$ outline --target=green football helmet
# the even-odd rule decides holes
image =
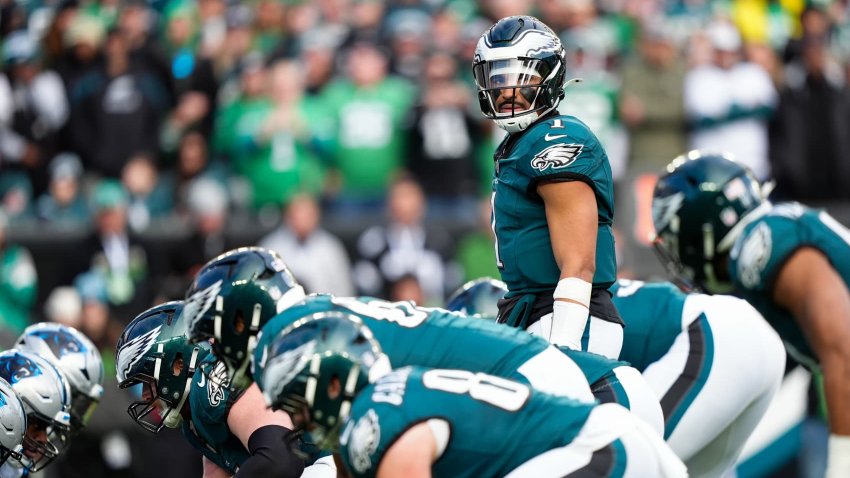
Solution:
[[[454,292],[447,302],[446,309],[465,314],[472,317],[496,321],[498,314],[498,302],[509,290],[504,282],[488,277],[483,277],[466,282],[461,288]]]
[[[188,397],[195,371],[201,362],[210,352],[208,344],[204,342],[196,344],[189,343],[186,337],[186,325],[181,313],[185,310],[183,301],[173,301],[156,306],[142,313],[129,323],[120,337],[116,347],[116,370],[119,387],[123,389],[140,384],[142,397],[128,407],[128,413],[134,421],[150,432],[157,433],[164,427],[177,428],[182,422],[181,410]]]
[[[656,184],[652,204],[652,214],[656,235],[653,242],[659,258],[680,286],[688,290],[701,290],[712,293],[729,293],[732,287],[726,267],[729,250],[747,222],[746,216],[758,208],[769,207],[760,184],[752,172],[726,154],[714,154],[692,151],[674,159]]]
[[[255,364],[257,375],[262,374],[266,402],[274,409],[281,409],[289,413],[296,427],[309,432],[319,449],[338,449],[339,431],[350,413],[352,402],[361,389],[390,371],[390,363],[370,331],[356,316],[337,312],[322,312],[300,319],[282,331],[272,344],[264,364]]]
[[[272,251],[256,246],[229,251],[209,261],[196,275],[193,283],[188,291],[183,315],[187,324],[187,335],[192,342],[212,341],[212,351],[226,366],[232,389],[240,389],[247,387],[251,381],[249,366],[251,354],[256,345],[258,333],[269,320],[283,310],[302,300],[306,295],[279,255]]]

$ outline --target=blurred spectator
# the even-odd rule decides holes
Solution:
[[[141,153],[133,155],[122,170],[122,182],[129,198],[127,213],[128,224],[133,231],[139,233],[147,229],[151,221],[168,216],[173,210],[173,186],[160,178],[154,159],[148,154]]]
[[[738,161],[752,169],[758,178],[764,179],[769,176],[767,121],[773,112],[777,99],[777,94],[769,75],[761,66],[742,61],[740,52],[742,47],[740,35],[732,23],[717,21],[708,26],[707,34],[715,53],[712,64],[698,66],[687,73],[684,88],[684,100],[686,113],[691,127],[690,148],[731,152]]]
[[[478,221],[476,229],[464,235],[460,240],[455,258],[461,269],[463,276],[463,283],[481,277],[499,277],[500,273],[496,264],[495,241],[491,224],[491,207],[490,198],[488,197],[480,200],[477,210],[478,214]]]
[[[78,271],[83,272],[89,271],[99,276],[104,283],[106,298],[110,307],[115,309],[116,314],[122,318],[145,308],[150,299],[148,288],[148,254],[146,248],[141,242],[127,227],[128,194],[119,181],[105,180],[97,185],[92,194],[92,205],[95,215],[95,230],[80,247],[79,257],[83,262],[78,265]]]
[[[54,225],[69,227],[78,227],[88,224],[90,217],[89,209],[81,189],[81,182],[83,174],[83,168],[80,160],[74,153],[62,153],[52,159],[49,166],[49,172],[50,180],[47,192],[38,198],[36,205],[36,215],[40,220],[49,222]]]
[[[101,22],[89,16],[72,11],[71,17],[62,37],[63,43],[66,50],[55,61],[55,69],[62,79],[69,95],[69,102],[73,105],[77,99],[73,97],[77,89],[78,81],[100,65],[103,59],[101,49],[105,35],[105,30]],[[83,90],[76,94],[84,94]]]
[[[0,205],[8,221],[14,224],[29,219],[32,214],[33,191],[29,177],[25,172],[14,169],[4,169],[0,175]]]
[[[265,55],[270,54],[278,45],[282,37],[285,30],[284,24],[286,7],[283,2],[276,0],[257,0],[254,6],[255,15],[254,18],[254,29],[253,48]]]
[[[786,74],[786,85],[781,92],[778,110],[772,136],[771,157],[777,184],[777,191],[791,199],[809,202],[850,198],[850,134],[850,92],[841,66],[830,57],[824,37],[808,37],[802,44],[801,61],[790,64]]]
[[[132,63],[145,70],[155,72],[164,86],[170,83],[170,70],[166,53],[154,33],[155,21],[155,15],[145,3],[141,1],[124,2],[117,21],[118,28],[128,46]]]
[[[82,312],[82,299],[76,288],[71,286],[61,286],[52,290],[45,302],[44,309],[44,314],[47,321],[54,322],[81,330]]]
[[[346,63],[349,79],[338,80],[326,87],[323,98],[335,122],[335,143],[331,164],[338,176],[339,184],[331,184],[331,193],[336,199],[335,205],[361,211],[365,210],[374,212],[383,199],[386,189],[402,162],[405,149],[404,121],[408,114],[413,98],[414,92],[410,84],[403,80],[387,76],[387,58],[380,48],[373,44],[359,43],[349,52]]]
[[[65,40],[65,36],[70,26],[73,22],[78,12],[78,3],[72,0],[60,2],[53,13],[53,17],[44,35],[42,42],[44,51],[45,63],[48,67],[56,67],[57,63],[64,54],[66,45]]]
[[[3,334],[19,335],[30,322],[30,315],[35,300],[38,280],[34,263],[28,250],[21,246],[10,243],[8,236],[8,229],[9,225],[6,215],[0,209],[0,342]]]
[[[391,58],[389,70],[394,74],[413,82],[418,82],[421,78],[427,58],[432,20],[429,14],[421,10],[410,8],[396,9],[386,17],[385,22],[391,53]]]
[[[156,264],[165,276],[159,285],[157,293],[159,297],[168,297],[170,290],[187,290],[192,277],[206,262],[232,247],[226,240],[225,231],[228,209],[228,199],[227,190],[217,181],[201,176],[187,183],[185,190],[185,197],[181,198],[185,203],[184,208],[188,214],[188,221],[192,231],[188,237],[175,243],[163,254],[164,264]]]
[[[326,84],[330,82],[334,73],[335,49],[341,40],[329,34],[325,28],[310,30],[303,35],[300,54],[304,69],[304,82],[305,94],[312,96],[318,96]]]
[[[3,73],[0,77],[0,154],[5,167],[14,166],[27,171],[37,195],[47,188],[46,163],[55,154],[58,144],[58,132],[68,119],[68,104],[61,78],[54,72],[41,70],[40,55],[37,44],[27,31],[17,31],[6,38],[3,44]]]
[[[425,199],[421,188],[413,179],[401,178],[392,184],[388,195],[387,208],[388,217],[385,225],[371,227],[361,234],[357,241],[357,252],[359,259],[354,266],[354,281],[360,292],[367,295],[389,297],[391,284],[407,274],[413,275],[419,280],[425,296],[425,304],[440,304],[446,289],[445,278],[446,270],[443,257],[449,257],[450,239],[444,231],[437,227],[426,228],[422,221],[425,213]]]
[[[339,239],[320,227],[321,219],[321,211],[316,200],[308,195],[302,194],[293,197],[284,209],[283,220],[280,226],[259,241],[258,245],[278,252],[296,277],[309,293],[328,293],[340,296],[350,296],[355,294],[351,278],[351,263],[343,244]]]
[[[200,38],[199,12],[196,2],[178,0],[168,4],[164,13],[165,25],[164,47],[168,56],[171,98],[182,99],[189,92],[201,93],[205,98],[206,108],[201,119],[202,132],[209,136],[212,129],[212,116],[211,112],[214,108],[218,85],[215,78],[213,64],[211,60],[200,55],[198,49]]]
[[[639,56],[626,64],[622,72],[623,82],[620,103],[620,116],[629,129],[630,136],[629,169],[633,174],[644,172],[657,172],[686,149],[684,104],[682,98],[685,70],[676,46],[669,37],[662,24],[650,24],[643,29],[640,39]]]
[[[456,215],[469,210],[476,192],[475,167],[475,146],[483,137],[477,117],[473,117],[468,105],[471,97],[467,88],[456,80],[456,67],[454,59],[446,53],[431,54],[426,65],[423,86],[419,100],[414,108],[407,155],[407,167],[421,184],[428,198],[430,213],[439,212],[441,216]],[[457,201],[467,199],[463,205]]]
[[[391,301],[412,301],[419,305],[424,305],[426,301],[420,282],[415,275],[407,274],[396,280],[390,285],[389,294],[386,298]]]
[[[133,65],[130,61],[127,41],[117,30],[109,34],[106,44],[106,60],[103,67],[95,69],[79,80],[70,93],[72,112],[70,130],[72,145],[91,171],[105,176],[117,178],[132,155],[141,152],[155,153],[160,131],[161,120],[168,107],[168,94],[156,73],[140,65]]]
[[[172,154],[176,152],[180,139],[190,131],[201,132],[207,137],[211,133],[203,124],[210,114],[210,101],[204,94],[194,91],[190,91],[185,93],[180,97],[176,106],[170,113],[163,122],[160,139],[160,147],[163,153]]]

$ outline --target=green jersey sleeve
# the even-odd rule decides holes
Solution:
[[[807,243],[795,217],[796,211],[790,210],[765,215],[749,224],[735,243],[730,253],[730,273],[736,288],[746,293],[770,293],[774,282],[782,267],[795,251]]]
[[[231,391],[224,364],[211,358],[201,364],[194,376],[189,397],[191,416],[191,420],[183,424],[183,432],[190,444],[216,465],[232,473],[248,458],[249,454],[239,439],[231,433],[227,423],[227,419],[231,405],[238,397],[239,393]]]

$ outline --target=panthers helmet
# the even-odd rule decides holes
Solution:
[[[176,428],[182,423],[181,410],[188,396],[195,371],[202,360],[210,354],[208,343],[191,344],[186,337],[186,324],[181,314],[186,310],[182,301],[172,301],[154,307],[142,313],[129,323],[118,340],[116,348],[116,369],[119,385],[122,389],[141,384],[141,400],[132,403],[128,408],[129,416],[146,430],[157,434],[163,427]]]
[[[48,360],[61,371],[68,380],[71,390],[71,402],[70,415],[72,432],[77,433],[87,425],[92,414],[103,394],[103,381],[104,375],[102,359],[99,351],[87,337],[74,328],[56,323],[39,323],[27,327],[16,343],[16,348],[34,353]]]
[[[477,88],[480,109],[486,117],[495,121],[498,126],[510,133],[522,131],[539,118],[554,110],[564,95],[564,86],[566,71],[566,58],[565,51],[558,36],[547,26],[537,18],[529,16],[514,16],[501,19],[483,34],[476,47],[472,67]],[[503,91],[513,89],[513,95],[521,95],[530,104],[529,108],[517,111],[515,102],[511,104],[511,111],[501,111],[497,101]]]
[[[13,349],[0,353],[0,377],[9,383],[23,404],[27,417],[28,428],[23,439],[23,454],[20,463],[31,472],[39,471],[53,461],[67,442],[70,429],[70,387],[61,372],[45,359],[29,352]]]
[[[465,283],[461,288],[454,292],[447,302],[446,309],[464,314],[473,317],[496,321],[498,313],[498,302],[509,290],[504,282],[488,277],[482,277]]]
[[[713,293],[725,293],[732,290],[725,264],[732,244],[748,222],[744,219],[758,208],[770,206],[763,195],[761,185],[750,170],[725,154],[714,154],[692,151],[673,160],[655,186],[652,203],[652,215],[656,236],[653,242],[658,256],[682,288],[698,289]]]
[[[27,428],[26,414],[23,404],[10,384],[5,379],[0,379],[0,466],[10,458],[20,463],[23,456],[22,444]]]
[[[265,364],[257,366],[255,373],[262,374],[264,386],[263,393],[268,404],[274,409],[282,409],[289,413],[296,427],[308,431],[320,449],[336,449],[340,428],[350,413],[352,402],[358,393],[371,382],[390,371],[389,361],[370,331],[356,316],[333,312],[324,312],[300,319],[282,331],[272,344]]]
[[[226,365],[232,388],[245,388],[250,382],[249,359],[256,345],[258,333],[269,320],[283,310],[303,299],[306,295],[279,255],[272,251],[257,247],[235,249],[210,260],[196,275],[193,283],[188,291],[183,314],[187,324],[188,337],[193,342],[212,340],[213,353]]]

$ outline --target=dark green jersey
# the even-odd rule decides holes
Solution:
[[[336,297],[328,295],[311,295],[301,302],[287,309],[270,320],[263,328],[254,355],[254,363],[264,363],[265,350],[281,331],[299,319],[321,313],[334,312],[358,317],[371,331],[394,367],[416,365],[434,368],[453,368],[485,373],[525,381],[516,371],[521,365],[547,348],[548,343],[523,331],[484,320],[472,319],[447,310],[418,307],[410,302],[390,302],[367,297]],[[262,389],[262,377],[253,376]]]
[[[781,203],[772,206],[767,212],[744,220],[748,222],[736,240],[730,252],[729,271],[736,289],[767,319],[785,342],[791,352],[810,366],[815,366],[815,357],[801,329],[788,310],[776,305],[772,298],[774,282],[783,266],[800,247],[812,247],[823,253],[846,284],[850,284],[850,231],[825,212],[811,209],[797,203]]]
[[[233,473],[250,455],[240,440],[230,432],[227,422],[227,417],[232,404],[238,396],[238,392],[234,395],[229,386],[225,365],[211,356],[200,364],[194,375],[188,400],[192,419],[183,422],[183,434],[193,447],[222,469]]]
[[[594,134],[577,118],[563,115],[550,117],[537,123],[524,132],[508,136],[496,151],[493,187],[493,227],[496,237],[497,260],[502,278],[509,288],[508,296],[554,290],[560,277],[560,271],[554,257],[543,203],[536,191],[538,184],[553,181],[582,181],[591,186],[595,193],[598,211],[598,224],[596,250],[596,269],[592,284],[598,288],[607,288],[616,279],[616,263],[612,228],[613,214],[613,182],[607,155]]]
[[[609,289],[613,295],[613,301],[625,324],[622,349],[618,359],[628,362],[642,372],[652,363],[664,356],[670,349],[676,338],[683,330],[683,312],[687,295],[670,282],[647,283],[620,279]]]
[[[568,348],[564,346],[558,346],[559,350],[573,360],[579,367],[593,390],[593,385],[604,379],[614,379],[614,369],[620,366],[630,365],[624,362],[613,360],[601,355]]]
[[[394,371],[363,390],[354,401],[350,415],[340,436],[340,455],[355,477],[375,477],[383,455],[404,432],[413,426],[433,419],[448,426],[439,428],[445,431],[446,446],[432,466],[432,476],[472,477],[479,478],[502,477],[531,459],[547,451],[568,445],[579,433],[594,405],[581,403],[564,398],[538,393],[519,383],[467,371],[405,367]]]

